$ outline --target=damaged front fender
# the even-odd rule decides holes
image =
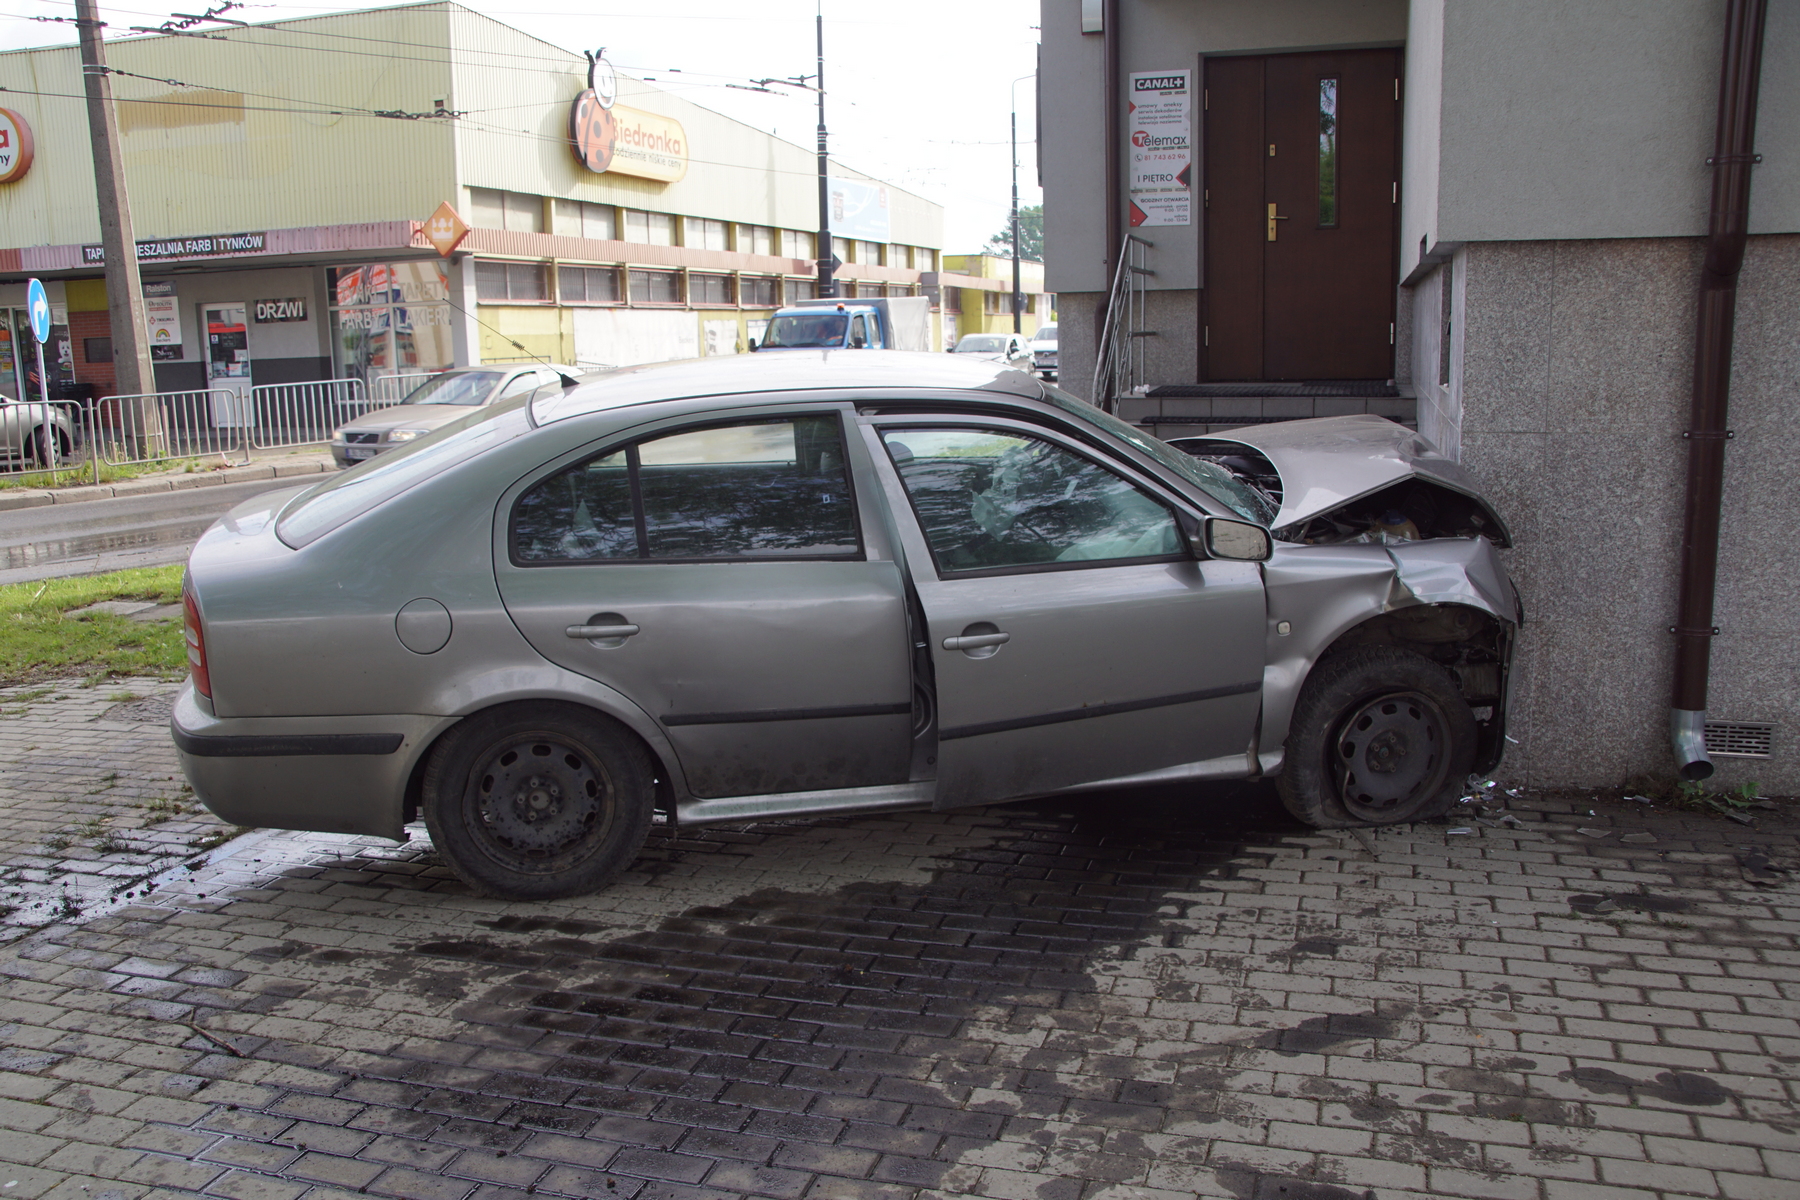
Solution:
[[[1299,691],[1316,664],[1340,646],[1378,641],[1404,645],[1440,663],[1455,676],[1477,713],[1481,737],[1476,768],[1486,773],[1500,761],[1511,682],[1510,662],[1516,627],[1523,622],[1521,603],[1492,543],[1482,536],[1389,544],[1279,545],[1265,568],[1269,613],[1269,631],[1260,758],[1265,771],[1278,767]]]

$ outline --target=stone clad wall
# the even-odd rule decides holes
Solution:
[[[1506,776],[1546,785],[1604,785],[1645,773],[1673,773],[1666,732],[1686,455],[1700,239],[1654,239],[1473,243],[1457,257],[1464,312],[1460,381],[1461,459],[1493,493],[1519,544],[1507,556],[1527,611]],[[1776,722],[1774,759],[1719,759],[1715,786],[1758,780],[1766,793],[1800,793],[1800,399],[1800,235],[1753,237],[1740,282],[1720,571],[1709,717]]]

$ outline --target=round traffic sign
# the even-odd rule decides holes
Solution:
[[[37,278],[31,278],[28,285],[27,306],[32,331],[38,343],[46,343],[49,338],[51,326],[51,308],[43,285]]]

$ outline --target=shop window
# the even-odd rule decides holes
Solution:
[[[790,279],[785,281],[786,303],[791,305],[803,300],[809,300],[815,298],[817,293],[817,286],[815,281]]]
[[[479,260],[476,265],[477,300],[489,303],[520,302],[541,302],[549,299],[545,265],[540,263],[505,263]]]
[[[629,279],[631,300],[635,303],[666,304],[679,304],[682,299],[679,272],[654,270],[631,270]]]
[[[689,297],[691,305],[732,305],[731,278],[727,275],[692,273],[689,278]]]
[[[686,218],[686,244],[690,247],[711,250],[724,251],[729,249],[727,223],[723,221],[695,218]]]
[[[616,268],[604,267],[581,267],[563,265],[558,270],[560,300],[565,303],[615,303],[620,299],[618,272]]]
[[[442,369],[454,361],[454,332],[452,328],[448,268],[441,262],[412,261],[327,268],[327,295],[330,305],[334,372],[338,378],[361,378],[371,382],[387,373]]]
[[[742,253],[765,255],[772,255],[776,252],[774,245],[774,231],[767,227],[748,225],[738,225],[737,250]]]
[[[479,188],[470,188],[472,223],[477,228],[500,229],[521,232],[543,232],[544,198],[534,195]]]
[[[84,361],[90,364],[109,363],[113,361],[112,339],[108,337],[83,338]]]
[[[616,240],[615,206],[560,199],[556,199],[555,204],[555,232],[560,235],[580,237],[595,240]]]
[[[742,277],[739,282],[740,303],[747,307],[776,307],[779,303],[778,287],[781,281],[771,277]]]

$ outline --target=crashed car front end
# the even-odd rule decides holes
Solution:
[[[1265,772],[1279,769],[1300,687],[1324,656],[1360,646],[1391,645],[1419,654],[1449,671],[1475,717],[1478,737],[1474,771],[1485,774],[1498,767],[1505,749],[1514,642],[1524,619],[1522,604],[1497,551],[1511,545],[1510,531],[1467,471],[1442,455],[1411,430],[1379,417],[1357,416],[1285,423],[1172,442],[1190,454],[1214,462],[1263,495],[1274,510],[1275,553],[1265,565],[1270,631],[1258,756]]]

